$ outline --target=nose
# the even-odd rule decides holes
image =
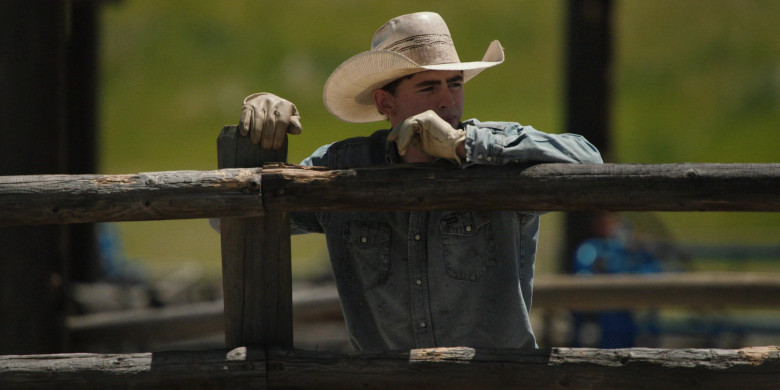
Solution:
[[[452,91],[448,88],[441,88],[438,98],[438,104],[439,108],[447,108],[453,106],[455,103],[455,97]]]

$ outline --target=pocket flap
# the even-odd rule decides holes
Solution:
[[[347,243],[360,247],[365,247],[384,243],[390,241],[390,237],[391,235],[389,226],[385,223],[377,222],[353,221],[345,225],[344,238]]]
[[[443,234],[454,234],[468,236],[476,233],[481,227],[490,222],[490,218],[489,213],[479,212],[457,211],[459,212],[447,212],[442,215],[440,222],[440,227]]]

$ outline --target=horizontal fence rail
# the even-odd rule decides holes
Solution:
[[[196,352],[171,352],[103,355],[95,354],[0,356],[0,383],[10,389],[69,388],[91,389],[122,388],[165,389],[169,388],[252,389],[300,389],[304,388],[343,389],[483,389],[565,389],[740,389],[776,389],[780,366],[778,347],[756,347],[733,350],[705,349],[674,350],[641,348],[619,349],[558,348],[538,350],[493,350],[465,348],[437,348],[377,353],[344,353],[295,351],[240,347],[231,349]]]
[[[464,169],[431,168],[427,165],[414,165],[341,170],[292,169],[283,167],[264,169],[263,174],[265,202],[286,210],[448,210],[456,209],[493,210],[567,211],[780,211],[780,164],[680,164],[658,165],[604,164],[539,164],[533,165],[479,166]]]
[[[548,309],[567,309],[581,311],[599,311],[667,308],[718,309],[739,307],[744,308],[780,308],[780,274],[774,273],[738,272],[688,272],[686,273],[632,274],[568,275],[541,275],[535,280],[533,307]]]
[[[692,273],[669,273],[645,275],[611,275],[607,274],[580,276],[570,275],[538,275],[534,281],[533,310],[556,310],[601,311],[670,308],[685,308],[699,310],[712,310],[738,308],[750,308],[763,309],[780,307],[780,273],[730,273],[696,272]],[[67,321],[71,339],[78,345],[107,344],[117,340],[125,342],[171,342],[189,337],[195,338],[224,332],[223,316],[224,306],[221,301],[151,309],[139,309],[73,316]],[[298,324],[338,321],[343,326],[342,310],[334,283],[312,288],[293,290],[293,321]]]
[[[263,215],[262,200],[260,196],[260,168],[248,169],[227,169],[211,171],[177,171],[114,175],[50,175],[0,176],[0,225],[20,225],[126,221],[204,218],[219,216],[240,216]]]
[[[274,164],[259,168],[235,168],[210,171],[179,171],[144,173],[129,175],[40,175],[0,177],[0,225],[20,225],[176,219],[264,215],[266,207],[288,211],[317,210],[419,210],[445,209],[555,211],[599,210],[604,211],[780,211],[780,164],[674,164],[652,165],[610,164],[556,164],[479,166],[462,169],[424,165],[409,165],[332,170],[324,168]]]

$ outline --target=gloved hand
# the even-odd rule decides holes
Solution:
[[[395,142],[400,155],[405,155],[410,144],[418,143],[423,152],[433,157],[445,158],[453,161],[461,166],[461,161],[457,151],[458,145],[465,140],[466,134],[464,130],[454,128],[431,109],[422,113],[410,117],[391,130],[387,142]]]
[[[270,93],[260,92],[248,96],[244,99],[241,116],[239,123],[239,129],[242,135],[249,135],[254,144],[261,143],[262,148],[266,149],[277,150],[282,147],[286,134],[300,134],[302,129],[300,116],[296,107],[293,103]]]

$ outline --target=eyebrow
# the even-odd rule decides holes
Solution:
[[[415,88],[427,87],[429,86],[440,85],[442,81],[438,80],[425,80],[415,84]],[[458,75],[450,78],[446,80],[447,84],[448,83],[458,82],[463,80],[463,76],[462,75]]]

